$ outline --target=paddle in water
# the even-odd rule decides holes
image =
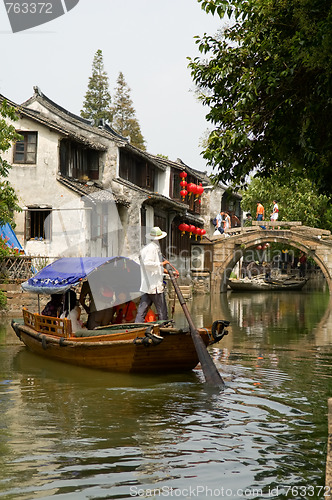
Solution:
[[[205,345],[194,324],[181,291],[176,281],[172,268],[170,264],[166,264],[166,267],[175,291],[177,295],[182,308],[188,322],[194,346],[204,374],[206,383],[212,386],[219,387],[224,387],[225,385],[223,380],[214,363],[207,350]]]

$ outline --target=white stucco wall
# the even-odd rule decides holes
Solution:
[[[156,172],[158,173],[157,177],[156,188],[156,192],[163,195],[167,197],[169,197],[170,176],[171,172],[171,170],[169,166],[165,171],[159,170]]]
[[[13,163],[13,146],[7,151],[4,157],[12,166],[8,178],[18,197],[20,206],[25,210],[15,215],[15,221],[17,225],[15,231],[20,242],[28,254],[33,255],[60,256],[64,253],[69,256],[77,255],[77,251],[84,256],[86,249],[86,243],[85,232],[87,224],[86,215],[87,215],[79,195],[59,183],[56,179],[58,171],[60,135],[41,125],[25,118],[12,123],[18,131],[38,132],[37,145],[37,160],[35,165]],[[50,240],[38,241],[33,240],[25,241],[25,220],[26,212],[25,208],[32,205],[43,207],[50,207],[54,210],[51,215],[52,236]]]

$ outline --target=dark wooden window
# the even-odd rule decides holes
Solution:
[[[177,228],[183,221],[177,217],[172,223],[171,227],[172,237],[172,251],[175,255],[180,256],[184,260],[188,259],[190,262],[191,248],[191,243],[196,240],[189,237],[188,233],[182,236],[181,231]]]
[[[120,157],[119,176],[124,179],[140,187],[151,191],[155,190],[156,167],[151,163],[142,157],[127,152],[123,150],[120,150]]]
[[[188,205],[189,210],[199,215],[201,211],[200,208],[200,204],[196,198],[194,194],[189,195],[189,192],[183,201],[180,192],[183,189],[187,190],[187,187],[183,188],[180,185],[181,180],[180,175],[180,171],[172,168],[171,172],[170,181],[170,185],[169,194],[171,198],[178,201],[182,201]],[[186,179],[187,184],[192,183],[197,185],[201,182],[197,178],[189,174]]]
[[[25,230],[26,240],[33,239],[43,240],[47,239],[51,239],[51,209],[43,209],[36,207],[28,207],[26,214],[25,226]]]
[[[17,141],[14,146],[14,152],[13,163],[32,164],[36,164],[37,156],[37,132],[31,132],[17,131],[22,136],[22,140]]]
[[[65,176],[80,180],[90,180],[88,179],[97,180],[99,177],[99,151],[91,149],[73,141],[67,140],[62,140],[60,144],[60,173]]]
[[[182,188],[180,185],[181,180],[182,180],[179,175],[180,171],[173,168],[171,169],[170,188],[170,192],[169,194],[172,199],[180,201],[181,199],[180,190],[181,192]]]

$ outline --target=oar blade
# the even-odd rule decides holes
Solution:
[[[202,368],[206,383],[212,386],[219,387],[224,387],[224,382],[206,348],[206,347],[193,322],[180,289],[177,283],[171,267],[168,263],[166,267],[175,291],[178,297],[180,303],[189,325],[192,339],[197,353],[198,358]]]

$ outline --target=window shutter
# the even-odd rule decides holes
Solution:
[[[31,213],[28,211],[26,211],[25,216],[25,239],[28,240],[31,238]]]

